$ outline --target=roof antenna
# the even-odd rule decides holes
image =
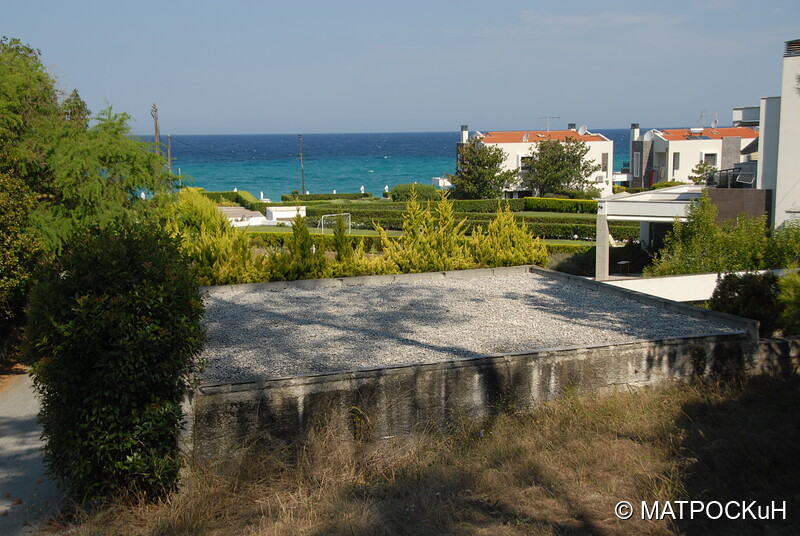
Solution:
[[[700,122],[700,126],[704,128],[705,124],[704,126],[706,116],[706,112],[704,110],[700,112],[700,115],[698,119],[698,122]]]
[[[547,132],[550,132],[551,120],[556,119],[560,119],[560,116],[540,116],[539,119],[543,119],[547,122],[546,123]]]

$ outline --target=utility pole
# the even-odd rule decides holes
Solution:
[[[299,150],[301,169],[301,195],[305,193],[304,167],[303,141],[302,135],[298,135],[299,139]]]
[[[167,158],[168,160],[168,170],[171,175],[172,171],[172,159],[171,146],[172,136],[168,134],[168,148],[167,146],[168,154]]]
[[[560,116],[545,116],[541,117],[540,115],[539,119],[543,119],[547,122],[546,123],[547,132],[550,132],[551,120],[556,119],[560,119]]]
[[[156,103],[153,103],[151,111],[151,114],[154,120],[155,142],[155,154],[160,157],[160,139],[158,117],[158,113]]]

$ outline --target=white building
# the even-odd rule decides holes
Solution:
[[[701,160],[719,169],[731,169],[737,164],[750,161],[750,155],[741,152],[758,137],[759,133],[751,127],[707,127],[655,130],[650,130],[640,135],[638,124],[633,123],[631,127],[631,187],[649,187],[656,183],[669,181],[688,182],[693,169]]]
[[[743,146],[739,152],[744,157],[757,145],[758,156],[756,177],[753,183],[730,184],[728,188],[708,188],[711,199],[721,212],[727,211],[727,220],[742,212],[757,213],[770,212],[772,226],[778,228],[791,221],[800,221],[800,123],[800,39],[785,43],[781,96],[762,98],[759,108],[758,136],[745,145],[743,140],[735,145]],[[609,276],[609,242],[608,221],[639,221],[641,242],[646,243],[652,239],[653,224],[666,224],[671,220],[684,218],[686,208],[690,202],[700,197],[704,187],[685,185],[631,195],[621,194],[599,201],[597,221],[596,280],[607,280]],[[734,122],[753,124],[755,107],[734,108]],[[648,153],[646,143],[653,145],[655,135],[649,140],[639,139],[636,147],[641,159],[657,152],[652,150]],[[639,172],[645,169],[641,160]],[[636,153],[632,150],[634,163]],[[635,123],[632,128],[639,129]]]
[[[539,142],[547,140],[565,141],[569,138],[584,142],[589,150],[585,158],[590,161],[600,166],[600,170],[586,177],[590,185],[600,190],[602,196],[611,195],[612,191],[613,159],[613,142],[604,136],[586,131],[583,127],[578,132],[571,123],[570,128],[566,130],[534,131],[494,131],[483,134],[476,132],[475,134],[484,146],[494,146],[503,150],[507,156],[502,166],[504,170],[518,170],[523,171],[525,167],[525,158],[530,156]],[[506,194],[512,197],[516,197],[532,194],[524,189],[520,181],[510,187]],[[461,143],[468,143],[468,127],[462,125]]]
[[[761,134],[759,152],[761,156],[758,163],[758,187],[773,190],[773,219],[775,227],[779,227],[789,220],[800,219],[800,119],[800,79],[800,39],[785,43],[782,80],[780,97],[761,98],[760,115]]]

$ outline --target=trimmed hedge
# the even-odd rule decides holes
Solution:
[[[250,232],[249,237],[251,247],[278,248],[288,247],[289,243],[293,240],[293,232],[280,233],[264,232],[266,233]],[[360,242],[362,243],[365,251],[381,251],[382,247],[381,241],[379,236],[360,236],[350,235],[354,243],[354,247]],[[312,243],[318,248],[328,251],[335,251],[335,246],[334,236],[331,234],[319,235],[321,234],[311,234]],[[395,237],[389,237],[391,241]]]
[[[466,213],[475,212],[496,214],[499,207],[503,208],[507,202],[512,212],[519,212],[525,210],[525,199],[512,199],[504,200],[493,199],[489,200],[454,200],[453,203],[455,212]]]
[[[544,244],[547,249],[548,254],[560,253],[579,254],[585,253],[593,249],[595,246],[584,244],[550,244],[546,242]]]
[[[597,201],[589,200],[557,199],[528,197],[523,199],[499,200],[453,200],[457,219],[467,219],[468,233],[477,225],[485,227],[494,219],[498,207],[508,202],[512,211],[522,211],[553,212],[552,218],[522,214],[514,215],[517,219],[527,222],[534,236],[551,239],[572,239],[576,235],[581,239],[594,240],[596,235],[595,222],[588,216],[597,212]],[[346,204],[331,204],[329,199],[310,200],[306,210],[308,226],[315,226],[322,215],[337,212],[350,212],[353,228],[373,229],[373,223],[378,223],[386,230],[402,230],[403,219],[402,214],[407,208],[406,202],[388,202],[382,201]],[[247,208],[264,213],[266,207],[284,205],[284,203],[267,203],[259,201],[248,192],[200,192],[216,202],[222,199],[238,203]],[[613,222],[609,223],[611,234],[618,240],[639,239],[639,223]],[[587,214],[586,223],[571,218],[559,218],[557,212],[575,214]],[[334,194],[312,194],[308,197],[319,196],[330,196]],[[362,199],[361,194],[336,194],[336,196],[358,195]]]
[[[285,202],[289,202],[297,200],[302,201],[334,200],[337,199],[353,199],[372,198],[374,194],[367,192],[363,193],[357,192],[358,193],[314,194],[298,194],[297,196],[290,194],[281,194],[281,200]]]
[[[524,197],[525,205],[525,210],[530,211],[560,212],[567,213],[577,213],[596,214],[598,202],[594,200],[568,199],[561,199],[534,197]]]
[[[391,199],[395,201],[400,201],[404,202],[410,200],[411,196],[411,191],[414,190],[419,202],[432,201],[437,201],[439,198],[439,192],[434,186],[429,184],[409,183],[395,185],[391,190]]]
[[[196,189],[204,196],[217,203],[223,200],[234,203],[236,203],[245,208],[263,213],[264,215],[266,206],[281,205],[277,203],[269,203],[261,201],[253,196],[250,192],[244,191],[206,191],[202,189]]]
[[[596,225],[592,223],[569,223],[563,222],[551,223],[531,221],[527,223],[533,235],[548,239],[573,239],[576,235],[579,239],[588,240],[596,240]],[[387,230],[402,230],[403,222],[402,216],[396,217],[383,217],[370,220],[360,220],[352,217],[352,227],[359,229],[373,229],[373,222],[377,223]],[[617,240],[638,239],[639,235],[639,225],[636,223],[611,221],[609,225],[611,235]],[[471,233],[473,228],[479,225],[485,227],[494,219],[494,215],[479,215],[480,217],[468,217],[466,223],[467,232]],[[306,221],[313,227],[319,220],[309,216]],[[463,219],[464,214],[460,214],[457,219]]]

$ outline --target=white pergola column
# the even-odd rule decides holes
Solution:
[[[609,279],[609,231],[606,207],[602,201],[599,201],[596,222],[596,265],[595,280],[600,281],[604,281]]]

